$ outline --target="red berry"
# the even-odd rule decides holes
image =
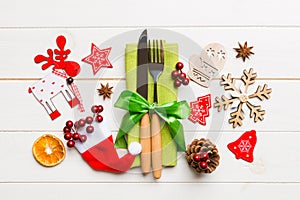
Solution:
[[[94,127],[90,125],[86,127],[86,131],[87,133],[91,133],[94,132]]]
[[[175,80],[174,83],[175,88],[176,87],[180,87],[181,83],[181,81],[179,80]]]
[[[176,64],[176,68],[177,70],[181,70],[184,66],[185,65],[181,62],[177,62]]]
[[[67,142],[67,146],[70,148],[74,147],[75,145],[75,144],[74,140],[70,140]]]
[[[172,78],[175,79],[179,76],[179,72],[175,70],[172,72]]]
[[[82,143],[86,141],[87,140],[87,136],[85,135],[80,135],[80,140]]]
[[[93,118],[91,116],[87,116],[89,117],[86,117],[86,122],[87,124],[91,124],[93,122]]]
[[[98,106],[95,105],[91,107],[91,111],[94,113],[98,113],[99,111]]]
[[[206,152],[202,152],[200,155],[201,162],[202,161],[206,161],[209,157],[208,153]]]
[[[208,166],[207,162],[200,162],[200,166],[202,169],[206,169]]]
[[[104,109],[102,105],[98,105],[98,112],[101,113]]]
[[[194,153],[193,159],[195,162],[199,162],[200,160],[200,154],[196,153],[195,155]]]
[[[78,126],[80,127],[84,127],[85,125],[85,120],[84,119],[80,119],[78,122]]]
[[[182,83],[184,85],[188,85],[189,83],[189,79],[187,78],[185,78]]]
[[[179,77],[182,81],[186,79],[186,74],[185,73],[181,73],[179,76]]]
[[[70,128],[74,127],[73,126],[73,122],[70,120],[66,122],[66,126]]]
[[[74,133],[72,136],[73,139],[76,140],[80,139],[80,135],[78,133]]]
[[[97,123],[98,122],[102,122],[103,121],[103,117],[101,115],[97,115],[96,118]]]
[[[77,120],[74,124],[74,126],[76,129],[79,128],[79,122]]]
[[[72,138],[72,134],[69,132],[68,132],[64,134],[64,139],[66,140],[70,140]]]
[[[64,126],[63,132],[66,133],[71,132],[71,129],[70,128],[66,126],[65,128]]]

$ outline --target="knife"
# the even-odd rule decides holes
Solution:
[[[137,89],[136,91],[147,100],[148,100],[148,58],[147,35],[147,29],[145,29],[140,36],[138,44],[137,55],[138,60],[137,65]],[[142,151],[140,156],[141,158],[141,167],[143,174],[150,173],[151,163],[151,143],[150,124],[150,120],[149,115],[147,112],[142,118],[140,122],[140,143],[142,147]]]

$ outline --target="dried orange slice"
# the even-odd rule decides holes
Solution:
[[[45,134],[38,138],[34,143],[32,148],[32,152],[34,157],[41,165],[49,167],[55,166],[64,160],[66,153],[64,145],[60,139],[53,135],[49,134]]]

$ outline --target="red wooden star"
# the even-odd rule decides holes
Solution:
[[[110,48],[102,49],[102,50],[96,46],[96,45],[92,43],[91,52],[92,53],[88,56],[82,59],[82,61],[88,63],[92,65],[92,67],[94,75],[99,71],[101,67],[112,68],[112,65],[108,59],[108,56],[111,50],[111,46]]]

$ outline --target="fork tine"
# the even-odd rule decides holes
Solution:
[[[151,64],[152,61],[151,54],[151,43],[149,39],[148,42],[148,60]]]
[[[154,64],[155,62],[155,43],[153,39],[152,44],[152,60]]]
[[[164,64],[164,53],[163,42],[164,41],[160,40],[160,53],[161,63]]]
[[[159,54],[159,49],[158,40],[154,41],[156,42],[156,57],[157,63],[160,63]]]

